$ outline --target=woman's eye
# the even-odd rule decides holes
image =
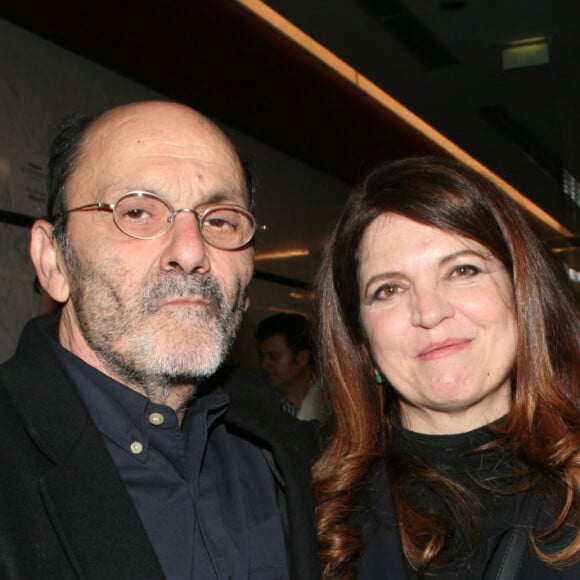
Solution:
[[[372,298],[375,300],[387,300],[398,294],[402,290],[401,287],[395,284],[384,284],[375,290],[372,294]]]
[[[451,276],[458,277],[463,277],[463,278],[475,276],[481,272],[481,269],[473,265],[460,265],[455,267],[451,273]]]

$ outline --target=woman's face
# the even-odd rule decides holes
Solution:
[[[511,278],[504,265],[483,246],[466,238],[454,235],[395,214],[385,214],[375,219],[366,229],[359,248],[360,315],[363,328],[367,335],[373,357],[378,369],[399,394],[404,427],[424,433],[461,433],[494,421],[507,413],[511,404],[511,380],[516,358],[517,334]]]

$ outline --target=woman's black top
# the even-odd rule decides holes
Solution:
[[[358,562],[359,580],[417,579],[421,577],[411,567],[403,555],[393,506],[391,485],[394,480],[413,504],[419,506],[424,513],[449,522],[449,530],[439,566],[431,566],[425,579],[458,580],[495,579],[515,524],[524,514],[526,494],[502,493],[502,490],[515,490],[521,481],[521,470],[516,462],[500,448],[474,451],[494,439],[496,435],[490,427],[485,426],[467,433],[452,435],[426,435],[405,431],[397,437],[389,461],[377,463],[359,514],[363,527],[364,550]],[[455,500],[445,501],[450,496],[444,492],[438,493],[433,486],[412,476],[417,471],[410,468],[424,462],[434,466],[440,473],[461,484],[468,492],[465,497],[477,526],[473,526],[465,512]],[[580,578],[580,568],[571,569],[562,574],[539,561],[529,544],[525,552],[523,570],[517,578]],[[397,477],[388,477],[389,470]]]

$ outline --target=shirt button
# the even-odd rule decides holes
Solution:
[[[148,418],[149,422],[153,425],[158,426],[162,425],[165,421],[165,416],[161,413],[155,412],[150,414]]]
[[[130,446],[131,452],[134,454],[138,454],[142,453],[143,449],[143,445],[141,442],[137,441],[133,441]]]

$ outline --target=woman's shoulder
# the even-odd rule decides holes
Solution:
[[[580,577],[580,562],[572,566],[560,568],[555,568],[547,564],[540,559],[533,549],[529,544],[527,552],[523,559],[519,573],[517,578],[522,580],[533,579],[537,578],[543,580],[578,580]]]

